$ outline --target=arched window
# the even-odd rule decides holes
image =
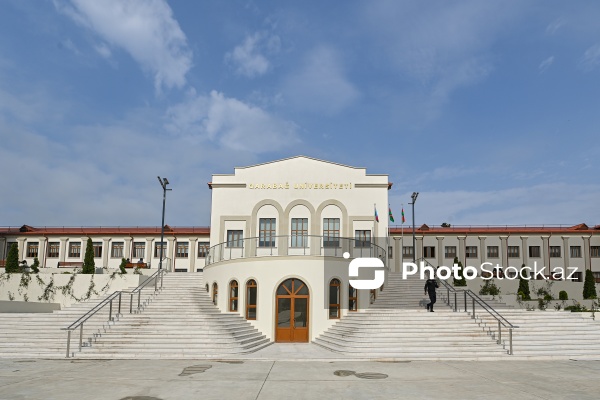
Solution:
[[[214,283],[213,284],[213,288],[212,301],[214,305],[217,305],[218,297],[218,286],[216,282]]]
[[[374,303],[376,299],[377,291],[376,289],[371,289],[370,292],[370,304],[372,304]]]
[[[255,280],[249,280],[246,285],[246,319],[251,320],[256,320],[257,314],[257,284]]]
[[[234,280],[230,282],[229,299],[229,311],[238,311],[238,300],[239,296],[238,289],[238,281]]]
[[[337,279],[331,279],[329,286],[329,319],[340,319],[340,281]]]
[[[353,287],[349,284],[349,311],[357,311],[358,307],[358,290]]]
[[[205,286],[206,292],[209,293],[209,285],[208,282]]]

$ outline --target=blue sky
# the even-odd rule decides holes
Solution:
[[[564,2],[556,1],[208,1],[74,0],[30,1],[2,0],[0,16],[0,225],[95,226],[159,226],[163,194],[155,176],[168,176],[174,190],[168,194],[166,222],[172,225],[209,225],[210,193],[206,184],[214,173],[233,173],[232,168],[301,154],[350,165],[366,167],[369,173],[388,173],[394,185],[389,197],[395,214],[418,191],[416,223],[441,224],[600,224],[600,4],[595,1]]]

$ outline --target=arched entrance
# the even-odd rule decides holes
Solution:
[[[276,342],[309,342],[308,330],[309,316],[309,301],[310,297],[308,287],[300,279],[294,278],[290,278],[281,283],[276,292]]]

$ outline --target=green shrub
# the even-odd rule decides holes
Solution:
[[[564,300],[568,300],[568,295],[566,291],[562,290],[559,293],[559,300],[564,301]]]
[[[10,248],[7,257],[5,268],[5,272],[8,273],[16,273],[20,272],[20,270],[18,258],[18,247],[16,243],[13,243]]]
[[[94,255],[93,244],[92,239],[88,237],[83,265],[82,272],[84,274],[95,274],[95,266]]]
[[[454,259],[454,263],[458,265],[459,269],[457,275],[458,275],[458,279],[454,278],[453,283],[453,285],[459,287],[463,287],[467,286],[466,278],[464,277],[463,272],[463,268],[462,264],[458,259],[456,256]]]
[[[585,278],[583,290],[583,298],[586,299],[595,299],[597,298],[597,294],[595,284],[595,280],[592,271],[588,269],[585,274]]]
[[[493,280],[494,279],[490,279],[485,282],[485,283],[481,288],[479,292],[480,295],[490,295],[495,296],[500,294],[501,292],[497,285],[496,286]]]
[[[527,279],[523,279],[520,273],[518,293],[522,293],[522,299],[525,300],[531,300],[529,285],[529,280]],[[526,267],[523,263],[522,268]]]
[[[33,264],[31,265],[31,269],[33,273],[39,273],[39,264],[40,266],[39,259],[36,257],[35,256]]]
[[[121,273],[123,274],[127,274],[126,268],[125,267],[127,264],[127,260],[124,258],[123,257],[121,263],[119,267]]]

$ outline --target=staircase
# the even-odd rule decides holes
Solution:
[[[519,327],[513,331],[513,353],[515,357],[534,358],[566,359],[570,358],[581,359],[600,359],[600,322],[592,320],[591,313],[574,313],[566,311],[549,311],[503,310],[502,315],[513,324]],[[484,328],[490,331],[493,336],[497,336],[497,321],[487,314],[477,314],[477,319]],[[508,348],[507,332],[503,330],[502,343]]]
[[[426,311],[425,306],[429,301],[428,296],[424,295],[424,281],[414,277],[403,280],[400,273],[390,272],[384,289],[371,307],[364,312],[350,313],[316,339],[315,343],[330,350],[350,356],[362,358],[385,358],[418,360],[468,360],[508,359],[507,351],[493,340],[467,313],[454,312],[442,301],[443,289],[438,289],[437,302],[432,313]]]
[[[80,358],[108,358],[113,359],[136,358],[146,359],[157,358],[191,358],[224,357],[253,352],[270,345],[270,341],[237,313],[221,313],[212,303],[204,287],[203,275],[199,273],[189,274],[180,274],[172,273],[164,276],[164,286],[161,293],[139,314],[128,314],[89,347],[85,347],[82,352],[75,355]]]
[[[82,303],[76,303],[61,310],[50,313],[0,313],[0,358],[64,358],[66,354],[67,332],[61,329],[72,323],[111,294],[109,293],[94,300]],[[100,311],[101,315],[86,322],[85,327],[86,332],[102,330],[107,327],[106,318],[99,318],[104,316],[104,312]],[[72,339],[72,346],[76,341]],[[125,290],[132,290],[135,288],[129,288]]]

